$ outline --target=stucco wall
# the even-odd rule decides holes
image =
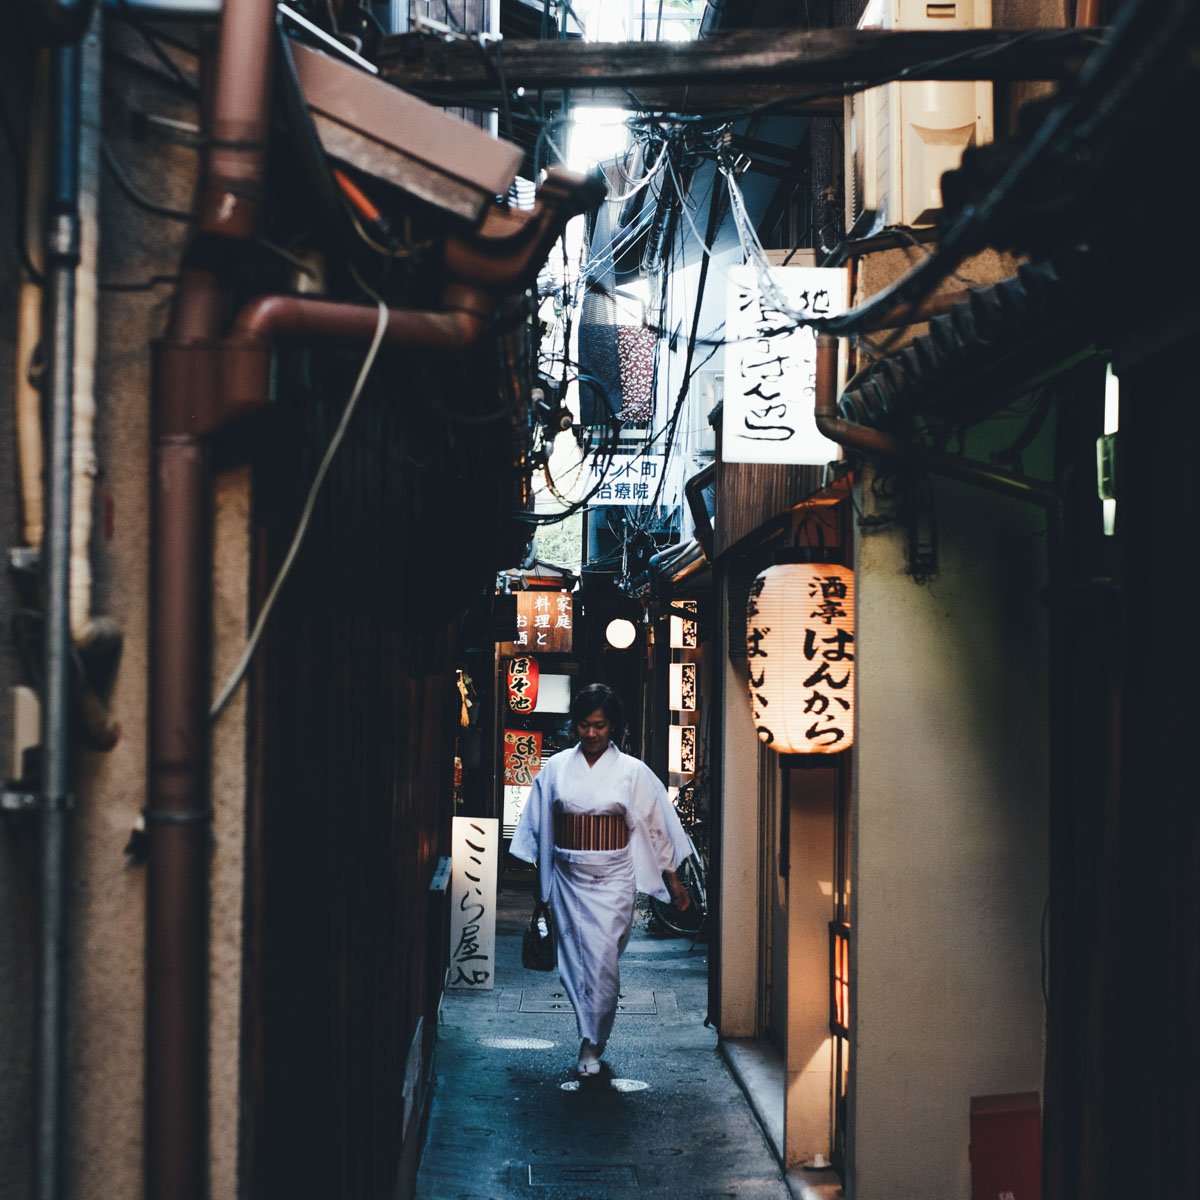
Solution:
[[[101,281],[97,375],[97,490],[91,555],[96,584],[92,612],[112,616],[123,630],[123,648],[109,703],[122,735],[107,754],[77,748],[69,910],[65,1159],[68,1194],[79,1198],[142,1195],[145,872],[122,853],[145,799],[150,407],[150,342],[165,325],[171,288],[149,280],[176,271],[184,235],[182,224],[147,213],[121,193],[106,174],[101,182]],[[243,831],[245,778],[245,708],[240,698],[228,708],[214,736],[214,822],[211,1009],[212,1115],[211,1189],[214,1200],[236,1197]],[[0,1079],[0,1196],[31,1195],[32,1024],[36,959],[36,822],[7,835],[0,829]],[[194,106],[106,58],[112,91],[123,103],[105,106],[106,141],[139,188],[157,203],[184,210],[190,207],[195,150],[157,139],[130,137],[129,108],[194,122]],[[216,486],[214,660],[228,668],[246,637],[249,481],[245,470],[225,473]],[[17,543],[11,418],[12,292],[16,276],[8,238],[0,254],[0,479],[0,534],[6,547]],[[22,677],[8,655],[0,657],[0,718],[7,751],[7,688]],[[136,52],[136,36],[112,23],[107,36]],[[6,626],[13,595],[6,589],[3,615]],[[181,56],[183,71],[195,65]]]
[[[857,1200],[959,1200],[970,1192],[968,1146],[970,1097],[976,1095],[1041,1089],[1043,1054],[1040,934],[1047,884],[1046,619],[1038,596],[1044,581],[1044,516],[1037,510],[948,482],[936,481],[940,574],[923,587],[904,574],[904,535],[896,529],[858,532],[858,718],[854,807],[852,994],[854,1045],[852,1064],[850,1195]]]
[[[714,657],[715,669],[725,671],[725,701],[719,719],[723,750],[721,790],[722,816],[719,893],[721,900],[720,929],[720,1033],[723,1038],[752,1038],[758,1035],[759,935],[759,850],[758,743],[746,698],[744,674],[731,664],[724,646]],[[722,581],[721,629],[728,629],[729,581]]]

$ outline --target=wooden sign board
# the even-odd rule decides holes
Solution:
[[[488,991],[494,987],[495,967],[495,935],[499,832],[499,822],[494,818],[454,817],[453,822],[450,933],[450,959],[448,987]]]

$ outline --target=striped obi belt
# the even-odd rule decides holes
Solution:
[[[615,850],[624,848],[628,844],[629,832],[623,816],[615,814],[599,815],[569,813],[561,812],[554,813],[554,827],[555,843],[558,848],[569,850]]]

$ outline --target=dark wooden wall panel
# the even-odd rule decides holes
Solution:
[[[413,1162],[447,948],[428,931],[442,929],[441,898],[428,891],[438,856],[449,853],[453,740],[457,711],[453,668],[455,604],[437,594],[438,567],[428,557],[442,526],[421,503],[417,443],[428,457],[438,442],[413,423],[414,407],[398,401],[394,363],[365,397],[329,474],[292,574],[280,595],[258,663],[257,720],[261,748],[252,825],[247,1003],[247,1121],[243,1149],[249,1195],[392,1200],[402,1162]],[[310,481],[341,413],[354,365],[350,357],[308,380],[302,372],[284,380],[281,402],[260,437],[255,457],[256,522],[268,581],[286,552]],[[405,1081],[411,1066],[418,1082],[404,1145]]]

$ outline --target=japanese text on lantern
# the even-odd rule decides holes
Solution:
[[[530,786],[541,765],[542,731],[504,730],[504,786]]]
[[[489,990],[494,984],[496,894],[498,851],[498,821],[493,818],[454,818],[452,857],[450,971],[447,986]]]
[[[842,313],[847,305],[847,276],[843,269],[804,267],[772,268],[766,291],[756,270],[749,266],[730,269],[727,305],[725,394],[722,419],[722,457],[727,462],[824,464],[839,457],[839,447],[816,430],[814,415],[816,387],[816,346],[814,329],[796,324],[797,317],[824,318]]]
[[[537,699],[539,674],[536,659],[529,657],[519,657],[511,660],[508,669],[508,682],[509,706],[514,712],[526,714],[534,711]]]
[[[516,646],[551,653],[569,653],[572,648],[573,622],[573,602],[570,593],[528,591],[517,593]]]
[[[823,564],[794,564],[772,567],[758,576],[751,588],[747,610],[747,657],[752,713],[760,739],[782,753],[832,753],[848,748],[853,740],[855,641],[853,630],[853,572],[848,568]]]

